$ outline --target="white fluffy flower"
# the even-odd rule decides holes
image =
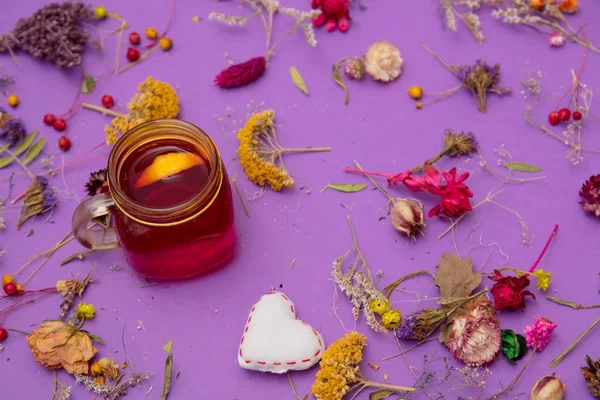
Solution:
[[[392,81],[400,76],[402,68],[404,62],[399,49],[397,47],[386,41],[379,41],[370,45],[364,57],[364,61],[366,72],[376,80],[387,82]]]
[[[563,46],[566,42],[566,38],[565,37],[562,33],[558,32],[556,33],[555,33],[549,37],[549,44],[554,47],[559,47]]]

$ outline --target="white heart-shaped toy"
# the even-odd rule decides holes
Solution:
[[[304,370],[310,368],[318,362],[325,349],[324,341],[320,333],[307,323],[297,318],[294,304],[285,294],[278,292],[270,292],[261,297],[254,305],[251,310],[242,336],[238,353],[238,363],[242,368],[281,374],[291,370]]]

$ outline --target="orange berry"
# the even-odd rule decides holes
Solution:
[[[4,275],[2,279],[2,286],[3,286],[9,283],[13,283],[15,282],[14,278],[10,275]]]

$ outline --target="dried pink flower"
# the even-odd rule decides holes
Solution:
[[[524,331],[526,339],[527,345],[529,347],[540,352],[547,346],[551,339],[552,333],[557,326],[554,322],[544,317],[536,317],[532,326],[528,325]]]
[[[251,59],[245,62],[232,65],[219,73],[215,78],[215,83],[220,87],[225,89],[243,86],[247,85],[255,81],[263,75],[266,69],[266,61],[265,57],[259,56]]]
[[[466,312],[453,317],[452,321],[445,329],[445,344],[447,348],[453,355],[458,360],[470,366],[480,366],[488,364],[494,361],[500,353],[502,340],[499,322],[495,315],[495,311],[491,302],[486,298],[480,298],[470,303]]]
[[[591,178],[584,183],[579,193],[582,200],[578,203],[583,206],[583,209],[587,212],[593,213],[595,216],[600,217],[600,174],[589,177]]]

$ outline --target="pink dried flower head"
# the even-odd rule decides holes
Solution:
[[[344,72],[346,76],[352,79],[361,80],[364,75],[365,68],[362,60],[358,58],[354,58],[347,61],[344,65]]]
[[[536,317],[532,326],[527,325],[524,331],[526,339],[527,346],[540,352],[547,346],[551,339],[552,333],[557,326],[554,322],[544,317]]]
[[[600,174],[590,177],[588,181],[585,182],[580,191],[579,194],[582,199],[579,203],[583,206],[583,209],[587,212],[593,213],[595,216],[600,217]]]
[[[215,83],[222,88],[231,88],[244,86],[253,82],[263,75],[266,69],[266,61],[265,57],[260,56],[251,59],[245,62],[232,65],[219,73],[215,78]]]
[[[312,20],[314,26],[319,27],[325,25],[327,31],[332,33],[336,28],[345,33],[349,28],[350,21],[348,3],[349,5],[349,0],[312,0],[312,9],[316,9],[320,8],[321,14],[316,17]]]
[[[550,45],[554,47],[562,47],[566,42],[566,38],[562,33],[558,32],[556,32],[550,36],[548,40]]]
[[[452,321],[446,328],[446,336],[445,345],[457,360],[471,366],[480,366],[489,364],[495,360],[499,354],[501,349],[502,340],[499,322],[495,315],[494,309],[490,301],[484,297],[473,301],[469,305],[465,313],[454,316]]]

